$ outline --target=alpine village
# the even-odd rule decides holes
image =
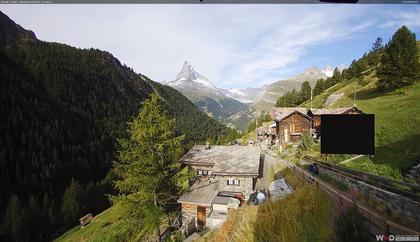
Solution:
[[[1,132],[0,141],[0,241],[375,241],[375,235],[384,234],[420,235],[420,43],[413,32],[402,25],[386,43],[382,38],[372,39],[373,47],[346,67],[330,68],[329,72],[313,67],[287,81],[282,80],[247,93],[252,102],[242,102],[197,73],[187,60],[175,80],[162,83],[154,81],[123,64],[110,53],[102,50],[77,48],[64,44],[39,40],[35,33],[22,27],[0,11]],[[375,114],[375,155],[320,154],[320,143],[322,138],[321,115],[336,115]]]

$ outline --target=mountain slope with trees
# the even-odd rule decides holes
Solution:
[[[176,118],[175,131],[177,135],[185,134],[183,145],[185,149],[197,142],[208,141],[222,143],[235,138],[236,132],[215,121],[199,110],[186,98],[172,88],[154,82],[142,75],[134,73],[132,69],[122,64],[108,52],[92,49],[80,49],[62,44],[39,41],[32,32],[21,28],[0,11],[0,66],[1,86],[0,97],[2,114],[1,118],[0,159],[0,185],[2,189],[0,196],[0,240],[13,241],[43,241],[48,240],[77,223],[75,219],[89,212],[96,214],[110,205],[105,194],[114,194],[112,183],[117,175],[109,171],[112,161],[116,160],[117,138],[126,137],[127,124],[137,113],[142,102],[153,93],[158,95],[163,108],[171,118]]]
[[[420,134],[419,130],[420,120],[418,113],[420,109],[420,66],[420,42],[416,41],[415,35],[407,27],[403,26],[395,33],[390,41],[383,47],[382,39],[378,38],[373,45],[372,49],[361,58],[353,61],[349,68],[341,73],[341,80],[335,84],[324,86],[319,94],[314,95],[312,106],[318,108],[324,107],[328,97],[334,94],[343,93],[342,97],[331,106],[338,107],[355,105],[367,113],[375,113],[375,139],[376,153],[374,157],[362,157],[345,164],[349,167],[401,180],[404,179],[403,174],[420,160],[420,151],[418,147],[420,140]],[[299,105],[310,108],[310,100]],[[328,83],[328,79],[317,82]]]

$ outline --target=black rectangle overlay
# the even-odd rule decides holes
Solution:
[[[374,114],[346,114],[342,115],[321,115],[321,154],[356,154],[375,155],[375,129]]]

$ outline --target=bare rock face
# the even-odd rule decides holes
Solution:
[[[324,107],[328,107],[332,105],[336,102],[345,95],[343,94],[345,93],[333,93],[335,94],[331,94],[326,100],[324,104]]]

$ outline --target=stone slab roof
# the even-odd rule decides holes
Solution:
[[[315,115],[332,114],[341,114],[351,109],[355,108],[357,109],[356,107],[338,107],[340,108],[330,109],[318,109],[312,108],[314,109],[309,109],[308,113],[310,111]],[[359,110],[361,111],[362,110],[358,109]]]
[[[198,165],[206,165],[213,166],[212,171],[212,175],[234,175],[255,176],[259,176],[260,156],[260,148],[253,146],[242,146],[238,145],[226,146],[211,146],[210,150],[203,145],[196,145],[179,160],[185,164]]]
[[[284,112],[277,115],[275,118],[276,121],[279,122],[285,119],[294,113],[297,113],[304,117],[308,119],[313,119],[307,115],[306,112],[302,112],[298,110],[292,110],[290,111]]]
[[[275,116],[282,115],[280,114],[286,113],[290,113],[296,111],[303,112],[301,113],[306,113],[307,111],[307,109],[306,108],[294,107],[277,107],[272,109],[272,112],[274,112]]]
[[[190,203],[205,206],[211,206],[212,203],[215,197],[217,196],[218,192],[218,181],[208,180],[206,181],[198,181],[191,186],[189,190],[180,197],[177,201],[179,203]]]
[[[230,197],[216,196],[213,200],[213,204],[221,204],[226,205],[228,204],[230,199],[232,198]]]

